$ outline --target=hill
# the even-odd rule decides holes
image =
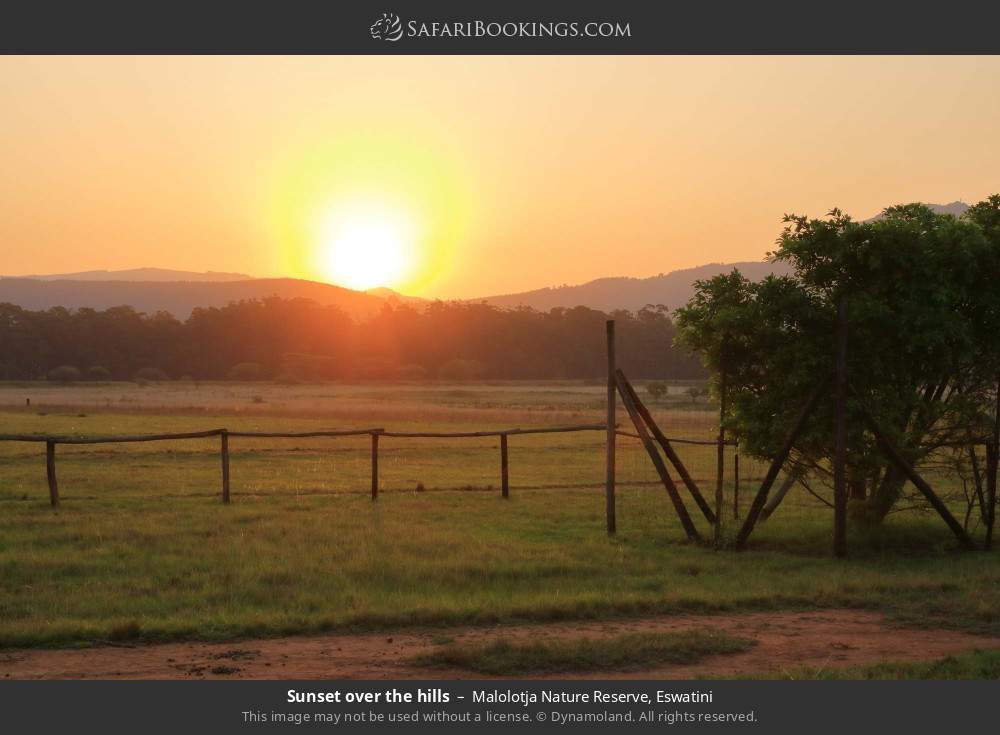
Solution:
[[[139,268],[133,269],[112,271],[106,270],[96,270],[72,273],[58,274],[20,276],[20,278],[49,281],[58,280],[87,281],[129,281],[160,282],[190,281],[201,282],[215,282],[252,280],[251,276],[245,274],[213,271],[196,272],[159,268]]]
[[[233,301],[278,296],[284,298],[308,298],[325,305],[335,305],[359,319],[377,312],[385,302],[419,306],[428,300],[402,294],[387,288],[375,288],[362,292],[320,282],[288,278],[256,279],[242,274],[209,271],[202,273],[156,268],[142,268],[122,271],[99,270],[75,273],[18,277],[0,277],[0,302],[10,302],[32,311],[54,307],[103,309],[126,304],[141,312],[167,311],[184,320],[195,307],[223,306]],[[754,261],[714,263],[645,278],[607,277],[572,286],[550,287],[510,294],[503,294],[464,300],[470,302],[482,302],[505,308],[528,307],[541,311],[582,306],[609,312],[621,309],[636,311],[650,304],[662,304],[673,310],[685,304],[694,293],[694,282],[738,269],[751,280],[759,280],[770,274],[787,274],[791,270],[786,264]],[[969,208],[964,202],[956,201],[947,204],[928,204],[934,212],[959,216]],[[875,221],[883,215],[878,214],[864,221]]]
[[[969,209],[969,205],[961,201],[956,201],[946,204],[934,204],[932,203],[925,205],[938,214],[948,214],[959,217]],[[869,222],[876,221],[882,218],[883,215],[880,213],[864,221]]]
[[[695,281],[709,278],[736,268],[752,280],[759,280],[770,274],[787,274],[791,269],[784,263],[747,261],[726,264],[714,263],[646,278],[611,277],[596,279],[580,285],[545,288],[511,294],[496,295],[469,301],[483,301],[497,306],[508,307],[525,306],[544,311],[559,307],[586,306],[608,312],[617,309],[637,310],[649,304],[663,304],[672,310],[684,305],[693,294]],[[969,207],[964,202],[955,201],[948,204],[927,204],[931,209],[940,214],[962,215]],[[881,218],[879,214],[865,221],[873,221]]]
[[[421,297],[407,295],[386,287],[377,287],[366,290],[365,293],[378,297],[392,303],[408,304],[415,306],[427,303],[429,300]]]
[[[725,264],[715,263],[646,278],[611,277],[597,279],[580,285],[538,289],[520,293],[492,296],[475,300],[505,307],[525,306],[545,311],[558,307],[586,306],[608,312],[618,309],[638,310],[649,304],[662,304],[672,309],[683,306],[694,293],[694,282],[736,269],[752,280],[759,280],[772,273],[784,274],[790,271],[787,265],[750,261]]]
[[[24,278],[0,278],[0,303],[9,302],[31,310],[42,310],[60,306],[72,309],[86,307],[101,310],[126,304],[141,312],[150,313],[166,311],[183,320],[197,307],[220,307],[235,301],[276,296],[284,298],[306,298],[325,305],[335,305],[357,318],[364,318],[378,311],[385,301],[380,297],[325,283],[287,278],[215,281],[47,280]]]
[[[382,288],[361,292],[325,283],[289,278],[228,280],[208,280],[208,275],[158,269],[140,269],[136,271],[93,271],[96,277],[86,278],[87,274],[67,274],[60,276],[0,278],[0,302],[10,302],[30,310],[42,310],[54,307],[103,309],[127,304],[142,312],[168,311],[182,320],[196,307],[221,307],[233,301],[278,296],[284,298],[308,298],[322,304],[338,306],[356,318],[364,318],[378,311],[385,302],[405,303],[417,306],[427,301]],[[664,304],[672,309],[683,305],[692,294],[694,281],[739,268],[747,277],[757,280],[772,272],[787,273],[787,266],[758,262],[711,264],[647,278],[602,278],[582,284],[467,300],[505,307],[528,306],[540,311],[582,305],[608,312],[620,309],[637,310],[648,304]],[[202,276],[202,279],[170,280],[135,280],[127,277],[130,273],[146,274],[150,272]],[[103,273],[118,277],[112,280],[104,278]]]

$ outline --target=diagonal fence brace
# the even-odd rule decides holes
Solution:
[[[946,523],[955,535],[963,547],[967,549],[977,549],[976,544],[940,498],[909,462],[907,462],[879,425],[860,399],[852,387],[848,384],[848,390],[855,399],[862,417],[874,436],[879,446],[888,458],[924,496]]]
[[[651,433],[663,450],[667,458],[675,468],[682,481],[690,493],[706,519],[710,524],[715,525],[716,521],[716,515],[711,508],[668,439],[658,426],[647,408],[639,398],[634,388],[624,375],[623,371],[619,369],[616,373],[616,380],[620,379],[628,392],[636,409]]]
[[[620,371],[616,371],[615,380],[618,391],[640,439],[661,479],[684,529],[689,539],[695,541],[702,541],[701,536],[694,525],[675,484],[669,474],[666,467],[649,434],[627,387],[627,382]]]

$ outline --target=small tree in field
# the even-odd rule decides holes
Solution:
[[[888,208],[879,219],[859,224],[835,209],[825,220],[788,216],[772,259],[792,264],[793,274],[752,283],[735,271],[697,284],[696,295],[678,312],[679,342],[702,355],[718,391],[720,370],[725,367],[729,402],[728,427],[739,435],[744,450],[763,458],[773,457],[801,406],[820,383],[831,379],[834,364],[837,303],[847,299],[849,331],[849,381],[909,462],[916,463],[942,447],[967,440],[971,431],[984,436],[984,412],[1000,370],[1000,290],[995,286],[1000,267],[1000,199],[994,195],[959,219],[916,204]],[[852,400],[848,407],[848,485],[855,514],[874,522],[881,521],[901,496],[906,479],[881,455]],[[832,388],[795,446],[794,462],[828,479],[834,446]]]

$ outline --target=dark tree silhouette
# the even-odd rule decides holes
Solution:
[[[260,379],[392,379],[447,378],[462,364],[465,376],[492,379],[601,379],[605,370],[604,322],[610,315],[584,307],[539,312],[529,309],[503,309],[483,303],[434,302],[420,308],[391,302],[372,318],[358,324],[338,308],[303,299],[273,298],[236,302],[224,307],[196,309],[184,323],[163,312],[146,316],[126,306],[100,311],[94,309],[31,311],[9,304],[0,304],[0,379],[42,379],[56,366],[73,366],[82,371],[100,365],[116,380],[131,380],[141,368],[157,368],[172,377],[187,376],[197,379],[248,378],[246,364],[253,364]],[[649,306],[636,313],[622,311],[611,314],[618,322],[620,365],[636,378],[697,378],[706,375],[698,361],[673,347],[674,327],[665,308]]]

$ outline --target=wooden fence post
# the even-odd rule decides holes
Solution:
[[[738,440],[734,446],[734,484],[733,507],[733,516],[735,520],[739,519],[739,500],[740,486],[739,445]]]
[[[508,437],[506,433],[502,433],[500,436],[501,460],[501,488],[502,498],[507,499],[509,496],[509,471],[508,448]]]
[[[371,432],[371,501],[377,500],[378,494],[378,485],[379,481],[378,470],[378,456],[379,436],[379,432]]]
[[[50,495],[50,502],[52,507],[55,508],[59,506],[59,496],[55,463],[55,449],[56,443],[50,440],[46,442],[46,463],[47,477]]]
[[[723,495],[724,477],[724,462],[725,442],[724,429],[720,426],[719,433],[717,439],[717,465],[716,469],[717,473],[716,480],[714,513],[715,517],[714,532],[714,541],[717,546],[722,543],[722,533],[724,510],[724,499]]]
[[[992,462],[987,464],[988,471],[986,497],[987,501],[986,526],[984,546],[988,551],[992,546],[992,539],[996,516],[998,464],[1000,464],[1000,378],[998,378],[996,395],[993,433],[990,447],[993,451],[987,453],[992,455]]]
[[[220,435],[220,445],[222,473],[222,500],[224,504],[230,504],[230,459],[229,454],[228,431],[223,429]]]
[[[847,507],[846,464],[847,341],[847,304],[846,297],[841,297],[838,304],[837,327],[837,346],[835,388],[835,442],[833,470],[834,490],[834,520],[833,551],[835,556],[842,557],[847,555],[846,537]]]
[[[982,519],[985,526],[984,549],[989,550],[992,546],[992,539],[995,516],[997,474],[998,468],[998,455],[992,439],[985,444],[986,454],[986,489],[980,502]]]
[[[719,419],[719,427],[717,441],[717,472],[715,494],[715,509],[714,539],[716,546],[721,545],[722,539],[724,508],[723,488],[724,484],[725,423],[727,411],[727,373],[726,356],[728,340],[728,336],[724,336],[721,347],[719,392],[720,396]]]
[[[615,498],[616,486],[616,389],[615,324],[614,320],[608,320],[606,324],[607,340],[607,423],[606,446],[606,526],[608,535],[616,534],[616,502]]]

